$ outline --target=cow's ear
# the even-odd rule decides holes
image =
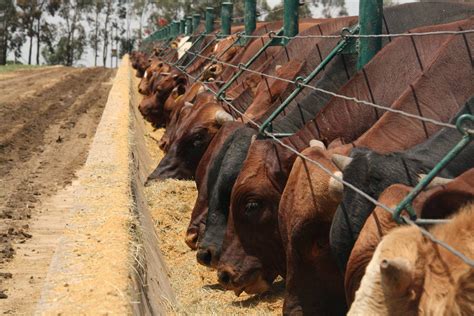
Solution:
[[[186,101],[185,100],[183,108],[186,107],[190,107],[191,108],[195,105],[193,103]]]
[[[332,162],[337,166],[339,170],[344,171],[345,168],[352,162],[353,158],[337,154],[333,154],[331,158]]]
[[[251,138],[250,144],[251,144],[256,140],[257,136],[258,135],[252,135]]]
[[[234,118],[228,113],[223,110],[220,110],[216,112],[215,117],[216,122],[220,125],[223,125],[225,122],[234,121]]]
[[[311,141],[310,139],[309,146],[312,147],[317,147],[321,149],[326,150],[326,147],[322,141],[314,139],[312,139]]]
[[[408,259],[401,257],[389,259],[383,259],[380,264],[380,268],[381,282],[384,292],[394,296],[399,297],[406,294],[413,280],[413,268],[411,264]]]
[[[432,188],[441,185],[446,185],[454,180],[452,179],[451,179],[440,177],[434,177],[431,182],[427,185],[426,189]],[[418,176],[420,181],[426,177],[428,175],[424,174],[419,174]]]

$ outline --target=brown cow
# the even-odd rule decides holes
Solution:
[[[348,315],[473,315],[474,311],[474,269],[452,253],[424,236],[417,227],[410,226],[395,229],[385,236],[377,247],[367,269]],[[428,230],[440,241],[441,240],[469,258],[474,258],[474,199],[470,202],[466,205],[445,224],[436,225]],[[446,213],[454,210],[446,209]]]
[[[155,170],[149,177],[149,180],[156,179],[174,178],[181,179],[193,179],[194,177],[196,168],[209,143],[222,125],[225,122],[234,120],[232,116],[226,112],[224,108],[218,103],[213,101],[192,109],[177,128],[175,135],[176,141],[172,141],[168,151]]]
[[[168,73],[171,69],[171,67],[159,59],[153,59],[150,64],[150,65],[144,72],[143,77],[138,86],[138,90],[140,94],[147,95],[151,94],[151,89],[153,84],[155,80],[160,78],[160,74]]]
[[[175,104],[173,105],[173,109],[170,115],[170,119],[165,131],[159,143],[159,147],[166,153],[167,153],[171,144],[175,139],[177,129],[185,120],[187,116],[192,110],[197,108],[201,105],[215,100],[215,96],[211,92],[203,91],[201,83],[195,83],[189,88],[188,88],[183,96],[176,100]]]
[[[377,246],[385,235],[398,226],[393,220],[391,215],[385,210],[379,207],[377,207],[367,220],[355,244],[347,265],[345,277],[345,288],[347,300],[349,304],[354,300],[355,294],[360,285],[361,280]],[[445,185],[435,186],[429,190],[421,193],[414,201],[413,206],[419,217],[437,219],[446,217],[450,215],[446,210],[457,210],[465,201],[474,199],[474,169],[471,169]],[[394,209],[398,204],[413,188],[400,184],[396,184],[391,186],[385,190],[379,198],[379,202]]]
[[[142,78],[144,76],[145,70],[149,67],[150,63],[150,62],[145,53],[143,52],[139,52],[135,51],[131,53],[131,58],[130,56],[132,68],[136,70],[136,75],[134,75],[138,78]]]
[[[172,92],[177,86],[182,95],[185,92],[187,83],[187,76],[175,69],[168,73],[160,73],[153,83],[152,90],[152,94],[144,98],[139,105],[139,111],[147,121],[151,122],[153,126],[157,128],[165,125],[165,123],[169,121],[169,117],[170,111],[165,111],[165,103]]]
[[[176,177],[186,179],[193,179],[198,164],[208,145],[218,130],[211,129],[204,133],[199,126],[208,124],[211,118],[205,115],[197,114],[191,119],[187,119],[182,121],[178,128],[184,133],[181,136],[176,133],[175,138],[170,144],[169,150],[155,171],[150,179],[168,177]],[[289,82],[281,82],[275,79],[267,91],[267,86],[262,86],[258,92],[254,102],[248,107],[247,111],[253,111],[253,109],[258,108],[258,113],[266,113],[269,107],[278,96],[288,88]],[[294,61],[285,65],[279,69],[281,77],[287,79],[293,79],[301,68],[302,63],[299,61]],[[199,150],[191,152],[178,149],[183,147],[189,138],[200,137]],[[221,111],[221,117],[228,121],[234,120],[231,115]],[[217,122],[218,117],[214,118]],[[217,125],[222,125],[222,122]],[[221,106],[223,111],[225,109]]]
[[[277,145],[272,145],[279,148],[275,151],[268,149],[269,146],[262,141],[252,145],[250,152],[257,156],[250,161],[246,162],[234,186],[234,191],[231,204],[232,213],[237,226],[235,229],[245,249],[265,262],[275,261],[275,249],[283,249],[273,245],[279,243],[277,214],[271,211],[272,205],[277,204],[288,173],[286,165],[291,163],[296,155],[283,153],[285,150]],[[359,99],[366,99],[370,94],[378,103],[391,104],[400,95],[404,95],[408,100],[410,88],[408,83],[415,82],[421,87],[427,84],[427,80],[438,80],[436,76],[429,76],[417,82],[422,73],[417,71],[411,66],[410,61],[416,64],[420,61],[417,56],[398,44],[411,45],[410,41],[400,41],[395,45],[398,40],[395,40],[376,56],[365,69],[365,74],[359,73],[340,93],[346,95],[354,95],[350,89],[355,89]],[[306,129],[285,142],[299,149],[309,143],[310,136],[328,141],[338,138],[336,134],[345,135],[345,141],[349,141],[356,133],[360,133],[365,124],[376,120],[379,114],[372,109],[363,108],[334,99],[331,103],[340,102],[344,104],[333,108],[329,106],[318,115],[315,122],[308,124]],[[403,59],[403,65],[416,72],[405,71],[401,72],[406,78],[390,78],[376,86],[372,86],[371,93],[364,93],[362,89],[366,86],[366,80],[381,71],[386,72],[388,67],[392,67],[398,72],[401,64],[396,61]],[[301,236],[312,236],[311,230],[306,231],[313,221],[305,217],[298,224],[291,228],[287,227],[286,238],[295,237],[295,242],[288,241],[289,245],[298,246],[297,240],[301,240]],[[311,256],[296,255],[304,252],[306,243],[302,243],[300,248],[296,247],[290,257],[309,260],[305,263],[310,265]],[[438,52],[434,49],[423,49],[422,61],[431,62]],[[433,47],[444,47],[441,51],[446,52],[444,44],[452,38],[435,41],[426,40],[425,45]],[[445,122],[456,110],[457,102],[449,108],[450,114],[443,112],[441,116]],[[438,71],[446,65],[446,61],[438,58]],[[248,218],[249,209],[255,209],[252,213],[259,214],[254,219]],[[469,94],[464,83],[455,88],[463,87],[460,91]],[[413,130],[420,129],[420,123],[411,123]],[[303,273],[297,280],[312,280]],[[460,74],[460,82],[467,83],[464,77],[468,72]],[[290,311],[293,306],[298,309],[301,302],[289,305]],[[353,115],[362,115],[366,117],[360,121]],[[385,83],[390,86],[389,93],[383,88]],[[267,188],[264,193],[260,193],[259,187]],[[291,261],[282,259],[280,266]],[[345,121],[343,113],[351,113]],[[276,192],[271,194],[269,187],[275,188]],[[255,146],[266,146],[267,148],[256,149]],[[311,205],[311,195],[306,203]],[[350,124],[357,128],[351,131]],[[309,252],[318,257],[318,252]],[[323,250],[328,244],[321,244]],[[418,141],[423,141],[424,133]],[[313,133],[309,132],[309,128],[313,128]],[[316,193],[326,191],[318,189]],[[389,82],[394,79],[397,84]],[[333,208],[327,216],[334,212]],[[372,111],[372,116],[366,111]],[[456,45],[463,46],[456,41]],[[337,109],[337,113],[330,113]],[[304,285],[298,287],[303,290]],[[255,236],[262,233],[261,237]],[[436,68],[432,66],[431,71]],[[340,109],[346,107],[345,111]],[[360,109],[355,110],[354,106]],[[392,120],[387,120],[387,124]],[[307,270],[298,270],[302,272]],[[301,205],[305,204],[304,200]]]

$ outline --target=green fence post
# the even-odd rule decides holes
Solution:
[[[190,36],[193,32],[192,17],[193,16],[187,16],[186,19],[186,35]]]
[[[233,4],[230,2],[224,2],[222,3],[221,14],[221,35],[227,36],[231,34],[231,28],[233,9]]]
[[[254,31],[256,28],[256,0],[245,0],[244,15],[245,31],[245,35],[251,35]]]
[[[298,25],[299,11],[299,0],[284,0],[284,36],[291,37],[296,36],[299,31]],[[290,40],[285,38],[282,41],[282,45],[286,45]]]
[[[359,15],[360,35],[377,35],[382,33],[383,2],[383,0],[360,0],[359,9]],[[359,70],[363,68],[382,47],[382,40],[379,36],[374,38],[359,38],[359,57],[357,66]]]
[[[200,22],[200,14],[194,14],[193,17],[193,24],[192,26],[193,32],[197,32],[198,30],[198,29]]]
[[[172,30],[172,32],[171,36],[173,39],[177,37],[179,33],[180,23],[177,21],[173,21],[171,26]]]
[[[214,8],[212,7],[206,7],[205,24],[205,32],[206,34],[210,34],[213,32],[214,28]]]
[[[180,29],[179,33],[181,34],[185,34],[186,23],[186,19],[184,18],[180,20]]]

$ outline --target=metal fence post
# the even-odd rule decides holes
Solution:
[[[205,24],[205,32],[206,34],[210,34],[213,32],[214,28],[214,8],[212,7],[206,7]]]
[[[382,33],[383,2],[383,0],[360,0],[359,9],[359,15],[360,35],[376,35]],[[362,69],[382,47],[382,40],[379,36],[375,38],[359,38],[359,50],[358,69]]]
[[[198,30],[198,29],[200,22],[200,14],[193,14],[193,21],[192,28],[193,32],[197,32]]]
[[[253,33],[256,28],[256,0],[245,0],[244,15],[245,31],[245,35],[250,35]]]
[[[187,16],[186,19],[186,35],[190,36],[193,32],[192,16]]]
[[[180,29],[179,33],[181,34],[185,34],[186,22],[185,18],[184,18],[180,20]]]
[[[299,30],[298,26],[299,10],[299,0],[284,0],[284,36],[292,37],[298,34]],[[282,45],[286,45],[291,39],[284,38],[282,41]]]
[[[229,2],[224,2],[222,3],[221,14],[221,34],[225,36],[227,36],[231,34],[231,28],[233,9],[233,3]]]

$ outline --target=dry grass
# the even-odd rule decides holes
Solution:
[[[160,247],[169,268],[171,283],[176,294],[178,306],[173,307],[170,312],[182,315],[192,314],[207,315],[268,315],[281,313],[283,285],[281,281],[274,287],[273,292],[259,296],[251,296],[244,293],[239,297],[235,296],[233,292],[224,291],[217,283],[216,272],[197,264],[195,257],[195,252],[190,250],[184,242],[185,233],[197,193],[194,182],[188,181],[167,180],[163,182],[156,182],[144,189],[160,241]],[[163,155],[155,142],[161,138],[163,131],[153,131],[149,127],[145,139],[150,153],[155,161],[159,161]]]

